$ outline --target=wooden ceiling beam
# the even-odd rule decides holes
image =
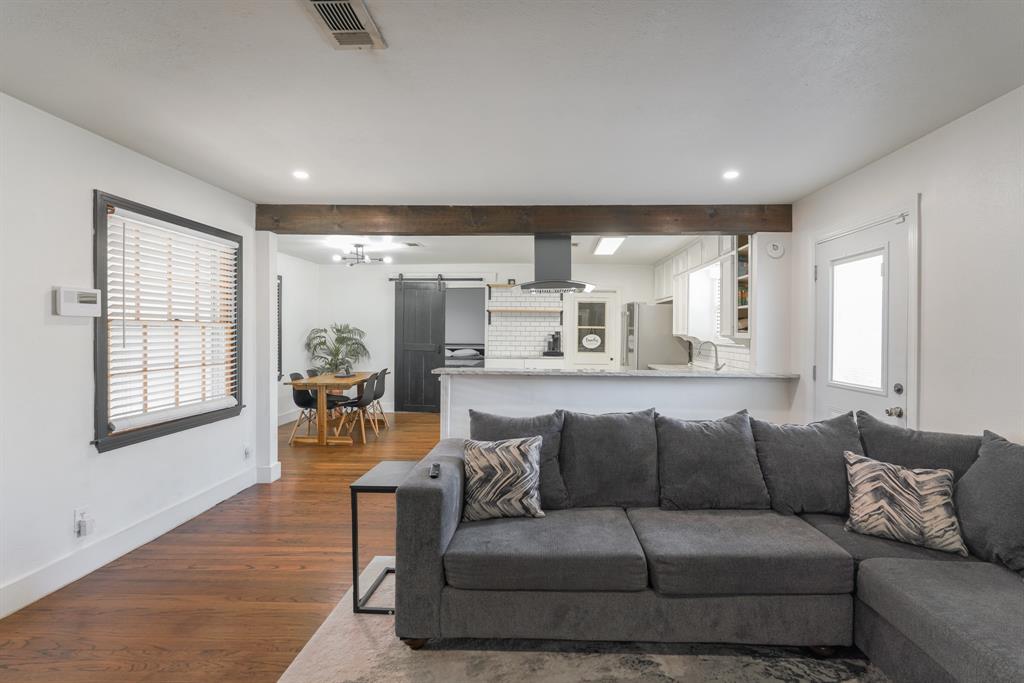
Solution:
[[[629,235],[739,234],[755,232],[792,232],[792,206],[787,204],[763,205],[559,205],[507,206],[381,205],[286,205],[256,205],[256,229],[283,234],[343,234],[417,236],[452,235],[612,234]]]

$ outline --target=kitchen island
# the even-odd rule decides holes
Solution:
[[[693,366],[673,366],[665,369],[634,370],[630,369],[604,370],[459,368],[439,368],[433,371],[441,381],[441,437],[469,437],[469,409],[511,416],[537,415],[560,409],[590,413],[635,411],[655,407],[661,414],[687,419],[716,419],[745,408],[755,417],[778,423],[789,422],[799,374],[749,371],[712,370]]]

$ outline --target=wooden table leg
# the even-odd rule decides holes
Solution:
[[[327,444],[327,429],[328,425],[327,406],[327,393],[324,389],[320,389],[317,393],[317,443],[322,446]]]

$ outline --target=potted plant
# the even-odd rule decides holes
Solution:
[[[322,374],[351,373],[354,364],[362,359],[369,358],[370,354],[364,343],[365,334],[363,330],[347,324],[333,324],[326,328],[315,328],[310,331],[305,342],[305,348],[310,354],[314,364]]]

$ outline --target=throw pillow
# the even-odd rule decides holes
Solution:
[[[1012,570],[1024,574],[1024,445],[1013,443],[994,433],[985,431],[978,459],[957,484],[955,495],[956,504],[964,538],[971,553],[989,561],[999,562]]]
[[[912,468],[940,468],[952,470],[955,482],[965,474],[977,458],[982,439],[978,436],[923,431],[905,428],[882,421],[863,411],[857,411],[857,418],[864,455],[873,459]]]
[[[767,509],[771,503],[758,461],[748,415],[743,411],[718,420],[684,420],[658,415],[656,419],[658,449],[661,509],[669,510],[718,509]]]
[[[540,459],[541,437],[534,437],[490,442],[484,441],[466,440],[464,447],[465,488],[463,512],[463,521],[475,521],[501,517],[543,517],[539,493]]]
[[[805,425],[779,425],[750,418],[758,459],[771,500],[771,508],[784,514],[819,513],[846,515],[848,508],[847,475],[843,455],[845,451],[861,453],[861,445],[856,421],[851,412],[830,419]]]
[[[549,414],[530,417],[508,417],[471,410],[469,411],[470,419],[470,438],[476,440],[493,441],[534,436],[541,436],[543,440],[540,451],[540,493],[543,509],[560,509],[569,507],[569,497],[559,464],[559,455],[564,417],[563,411],[559,410]]]
[[[654,408],[645,411],[594,415],[566,412],[562,438],[560,458],[563,475],[572,505],[578,507],[615,506],[622,507],[656,507],[659,499],[657,439]]]
[[[847,451],[845,455],[849,481],[849,518],[846,524],[847,530],[947,552],[968,556],[954,510],[953,493],[953,472],[947,469],[912,469],[879,461]]]

